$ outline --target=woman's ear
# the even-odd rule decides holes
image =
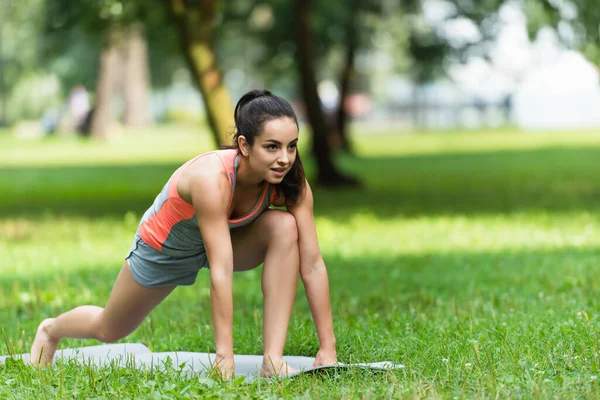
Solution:
[[[237,137],[238,147],[239,148],[243,156],[247,157],[249,153],[249,147],[250,147],[245,137],[241,135]]]

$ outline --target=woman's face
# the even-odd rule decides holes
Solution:
[[[249,164],[253,171],[259,175],[263,176],[265,180],[272,184],[276,184],[280,183],[291,168],[297,156],[298,129],[293,119],[287,117],[283,117],[266,122],[263,126],[262,133],[255,137],[255,141],[253,145],[247,147]]]

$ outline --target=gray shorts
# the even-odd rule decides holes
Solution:
[[[196,279],[198,272],[201,268],[208,268],[208,262],[205,251],[199,254],[191,257],[181,258],[175,258],[158,251],[147,244],[137,235],[130,251],[125,259],[128,260],[131,273],[134,279],[143,287],[155,287],[171,285],[181,285],[186,286],[193,285]]]

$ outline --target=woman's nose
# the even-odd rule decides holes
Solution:
[[[282,164],[286,164],[289,163],[289,157],[287,153],[288,152],[284,150],[280,155],[278,161],[278,162]]]

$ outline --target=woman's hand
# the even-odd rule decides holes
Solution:
[[[336,353],[335,349],[329,349],[331,350],[324,349],[320,349],[317,354],[314,362],[312,367],[337,364],[337,360]]]

